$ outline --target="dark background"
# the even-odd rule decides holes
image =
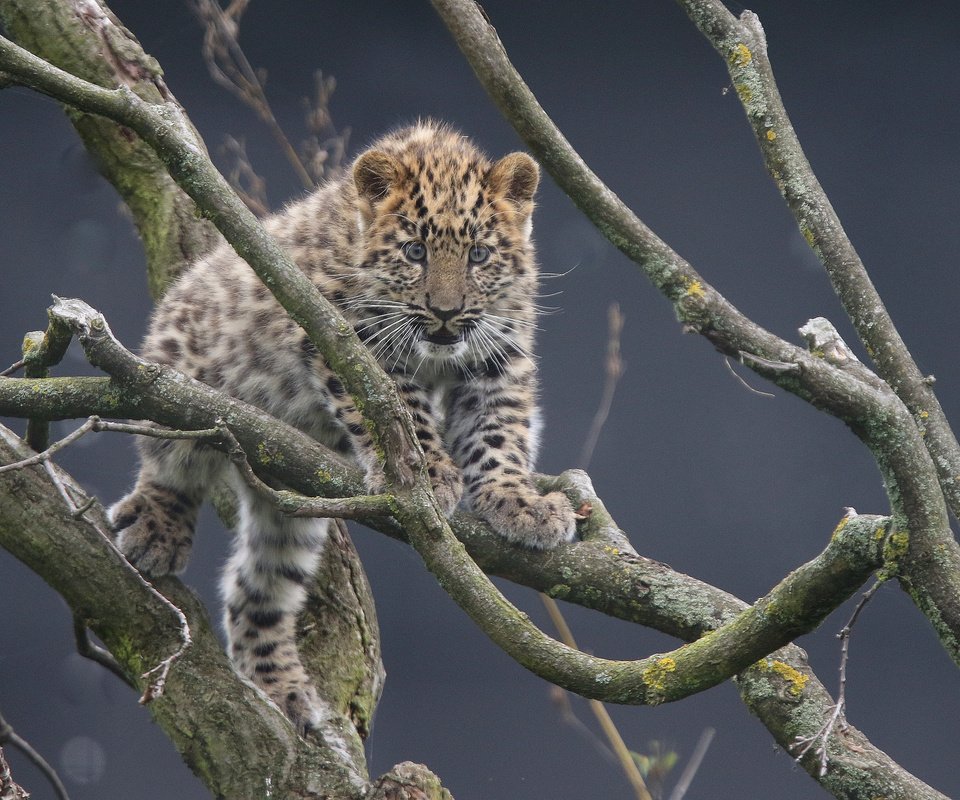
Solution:
[[[547,429],[540,467],[551,473],[573,466],[600,396],[607,306],[618,300],[627,318],[622,351],[628,367],[590,469],[596,488],[639,551],[751,601],[822,548],[846,505],[871,514],[888,511],[879,475],[867,451],[841,424],[782,391],[771,399],[746,390],[704,340],[682,334],[670,307],[547,179],[541,191],[535,231],[544,270],[568,275],[544,284],[560,312],[543,318],[540,348]],[[668,2],[483,2],[516,65],[583,157],[636,212],[746,314],[789,340],[810,316],[826,316],[855,341],[821,267],[807,248],[764,168],[721,60],[676,6]],[[796,0],[757,3],[782,93],[807,153],[922,370],[934,374],[947,413],[957,419],[960,378],[956,366],[957,251],[960,12],[952,2],[897,3]],[[429,764],[459,800],[630,797],[619,770],[559,715],[546,684],[518,667],[480,634],[429,577],[411,549],[360,529],[355,536],[377,596],[388,679],[368,749],[372,776],[407,758]],[[120,340],[134,347],[143,333],[149,305],[140,246],[112,188],[96,175],[58,105],[25,89],[0,91],[0,367],[17,360],[23,332],[44,327],[49,294],[81,297],[105,313]],[[295,141],[302,135],[301,97],[310,94],[314,68],[336,76],[339,86],[331,105],[338,125],[352,127],[351,153],[393,125],[429,114],[455,123],[495,156],[521,146],[476,81],[427,2],[254,2],[240,37],[252,64],[266,68],[273,107]],[[0,708],[11,723],[58,767],[74,798],[207,798],[129,688],[74,652],[69,611],[57,595],[6,553],[0,554]],[[960,678],[927,623],[896,585],[884,586],[858,624],[850,651],[848,717],[895,759],[948,795],[960,796],[956,735]],[[706,726],[718,732],[687,798],[775,797],[790,800],[825,796],[746,711],[730,683],[664,708],[611,708],[629,747],[647,753],[655,740],[687,757]],[[242,135],[277,207],[302,190],[256,118],[208,79],[200,57],[201,31],[184,3],[118,2],[111,6],[165,68],[168,83],[216,153],[224,134]],[[105,433],[79,442],[59,460],[107,503],[118,498],[133,474],[132,442]],[[676,645],[665,636],[576,608],[564,607],[582,647],[607,657],[636,658]],[[228,541],[209,512],[185,581],[199,590],[219,617],[215,578]],[[840,629],[850,613],[849,604],[801,642],[824,683],[836,687]],[[15,775],[37,800],[52,796],[45,782],[10,749]],[[505,585],[507,595],[550,630],[533,591]],[[58,374],[90,371],[73,351]],[[579,715],[592,726],[585,704],[573,699]],[[759,378],[743,372],[750,385],[769,390]]]

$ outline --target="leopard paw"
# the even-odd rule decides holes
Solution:
[[[108,513],[112,529],[116,536],[116,545],[131,564],[144,574],[152,576],[181,573],[186,567],[190,554],[199,501],[181,492],[153,485],[135,490],[112,506]]]
[[[565,542],[575,541],[577,520],[574,509],[566,495],[559,491],[544,495],[533,493],[494,498],[488,509],[477,509],[491,525],[507,539],[533,549],[544,550],[552,549]]]

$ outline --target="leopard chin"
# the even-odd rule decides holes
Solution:
[[[440,363],[460,360],[466,355],[468,347],[466,342],[462,339],[458,339],[450,343],[439,343],[430,341],[425,338],[416,343],[415,348],[418,356],[425,361]]]

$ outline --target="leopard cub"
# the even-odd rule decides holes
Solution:
[[[540,429],[533,347],[537,272],[530,225],[540,170],[528,155],[516,152],[491,163],[468,139],[446,126],[428,121],[386,135],[356,159],[349,171],[266,221],[266,227],[321,292],[339,308],[394,382],[412,417],[437,498],[448,514],[462,499],[509,541],[533,548],[550,548],[575,537],[575,512],[563,493],[539,494],[530,477]],[[225,470],[231,478],[240,502],[238,533],[223,581],[230,654],[236,666],[280,706],[302,732],[323,718],[323,707],[296,654],[295,620],[327,534],[327,520],[287,518],[250,492],[217,451],[187,442],[145,438],[138,441],[141,463],[136,486],[109,510],[120,550],[150,576],[181,572],[187,562],[198,509],[207,491]],[[154,313],[142,354],[265,410],[353,458],[365,472],[370,490],[379,491],[384,483],[370,435],[341,382],[244,261],[225,245],[190,267],[171,288]]]

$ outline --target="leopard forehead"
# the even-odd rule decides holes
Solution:
[[[405,162],[409,174],[384,201],[380,218],[389,226],[394,224],[408,235],[436,245],[467,245],[484,235],[514,227],[517,223],[515,210],[491,189],[487,181],[489,162],[465,155],[432,152]]]

